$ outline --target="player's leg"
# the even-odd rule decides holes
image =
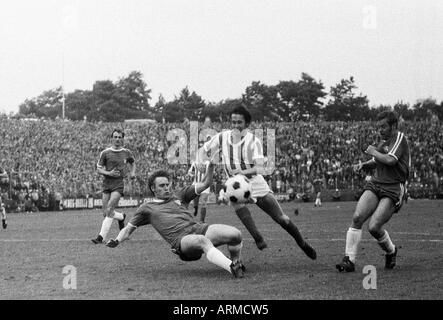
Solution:
[[[379,204],[371,217],[369,221],[369,231],[371,234],[377,241],[379,245],[386,253],[386,261],[385,268],[391,269],[395,266],[396,262],[397,249],[390,238],[389,234],[383,227],[391,218],[394,213],[395,209],[393,200],[387,197],[385,197],[380,200]]]
[[[112,224],[113,219],[107,217],[107,208],[109,200],[111,196],[111,192],[103,192],[102,195],[102,208],[103,216],[104,218],[102,222],[101,229],[97,237],[91,240],[94,244],[102,243],[104,239],[103,234],[105,234],[108,232],[105,230],[109,230]]]
[[[2,225],[3,229],[6,229],[7,225],[6,218],[6,212],[4,208],[1,208],[0,211],[1,211],[2,219]]]
[[[109,232],[112,225],[113,220],[117,214],[120,215],[118,220],[124,219],[123,214],[114,212],[115,209],[120,199],[121,195],[120,191],[113,191],[110,193],[103,193],[103,212],[105,217],[102,223],[102,227],[99,234],[98,238],[95,240],[99,240],[100,237],[102,242],[105,240]],[[97,242],[92,241],[95,243]]]
[[[194,209],[194,216],[196,217],[198,214],[199,205],[200,197],[198,194],[194,199],[193,201]]]
[[[216,247],[226,244],[230,253],[231,260],[235,263],[238,261],[241,261],[242,239],[241,231],[234,227],[228,225],[220,224],[214,224],[209,226],[205,234],[205,235],[212,243]]]
[[[294,238],[296,242],[303,251],[312,259],[316,259],[316,253],[314,249],[304,240],[298,229],[295,225],[286,214],[284,214],[282,209],[280,205],[272,193],[269,193],[264,196],[257,199],[257,206],[261,208],[265,212],[276,222]]]
[[[200,195],[201,201],[200,216],[199,218],[200,222],[204,222],[205,221],[206,213],[206,209],[209,193],[203,193]]]
[[[364,223],[373,213],[377,207],[379,201],[377,196],[374,192],[369,190],[365,190],[361,196],[356,206],[353,216],[351,227],[349,227],[347,231],[346,238],[345,255],[341,263],[337,264],[336,267],[340,272],[345,271],[350,272],[355,271],[355,263],[359,244],[361,240],[362,234],[362,227]]]
[[[180,242],[180,249],[181,255],[192,257],[198,257],[201,252],[205,253],[207,260],[212,263],[222,268],[231,273],[233,273],[231,266],[233,265],[232,261],[228,258],[219,250],[214,246],[210,239],[203,235],[191,234],[183,237]],[[234,276],[238,277],[237,276],[234,272]]]
[[[266,248],[267,246],[266,242],[261,234],[258,230],[249,210],[245,204],[240,204],[232,203],[232,205],[234,209],[236,214],[246,228],[253,238],[258,248],[258,249],[262,250]]]
[[[124,228],[124,222],[126,215],[123,213],[116,211],[116,209],[118,205],[120,199],[123,194],[123,190],[122,189],[118,189],[114,191],[112,191],[111,196],[108,203],[106,215],[118,221],[120,231]]]

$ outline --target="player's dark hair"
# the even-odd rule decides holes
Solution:
[[[152,187],[154,186],[155,180],[156,178],[160,177],[164,177],[170,180],[170,177],[168,172],[164,170],[158,170],[148,177],[148,186],[152,193],[153,193]]]
[[[380,112],[377,116],[377,121],[384,120],[382,119],[387,119],[387,122],[391,127],[398,124],[398,117],[396,113],[392,111],[387,110]]]
[[[122,129],[118,128],[114,128],[111,134],[111,138],[112,138],[114,133],[116,132],[122,135],[122,138],[124,138],[124,131]]]
[[[229,116],[232,117],[232,114],[238,114],[243,115],[245,122],[246,126],[250,126],[249,125],[251,121],[251,114],[247,108],[242,104],[233,108],[230,113]]]

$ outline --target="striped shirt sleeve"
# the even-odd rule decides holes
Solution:
[[[203,148],[205,152],[209,152],[211,150],[218,150],[219,146],[220,148],[219,138],[222,133],[217,133],[217,134],[213,136],[210,140],[204,143]]]
[[[398,161],[405,149],[405,142],[406,144],[405,138],[403,133],[399,132],[398,133],[395,142],[392,147],[389,151],[388,154],[392,156]]]

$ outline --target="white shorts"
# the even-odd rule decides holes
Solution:
[[[210,187],[206,188],[208,189],[203,190],[200,194],[200,195],[203,194],[209,194],[210,192]]]
[[[268,183],[266,181],[263,176],[259,174],[247,179],[250,181],[252,191],[252,195],[251,193],[252,198],[258,198],[266,196],[269,193],[273,193],[273,192],[269,187]]]

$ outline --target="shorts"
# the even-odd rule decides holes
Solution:
[[[176,254],[180,257],[181,260],[186,261],[195,261],[200,259],[203,254],[203,250],[200,249],[185,253],[181,252],[181,241],[183,237],[189,235],[193,234],[200,235],[205,235],[207,230],[209,226],[209,224],[205,223],[195,223],[197,224],[193,225],[191,230],[185,234],[182,235],[176,242],[176,244],[171,247],[172,252]]]
[[[121,179],[108,179],[103,182],[103,193],[111,193],[117,191],[123,196],[124,188],[124,181]]]
[[[390,198],[394,203],[395,210],[394,213],[397,213],[400,209],[403,203],[406,192],[404,183],[393,183],[386,184],[370,181],[368,181],[362,190],[369,190],[373,192],[379,199],[386,197]]]
[[[205,194],[209,194],[210,192],[210,187],[206,188],[208,189],[203,190],[200,194],[200,195]]]
[[[122,187],[119,187],[110,189],[105,189],[101,192],[107,194],[111,194],[111,193],[116,191],[120,193],[121,196],[124,196],[124,188]]]
[[[273,193],[268,184],[262,175],[256,175],[251,178],[248,178],[249,182],[250,182],[252,191],[251,196],[253,198],[260,198],[265,196],[269,193]]]

